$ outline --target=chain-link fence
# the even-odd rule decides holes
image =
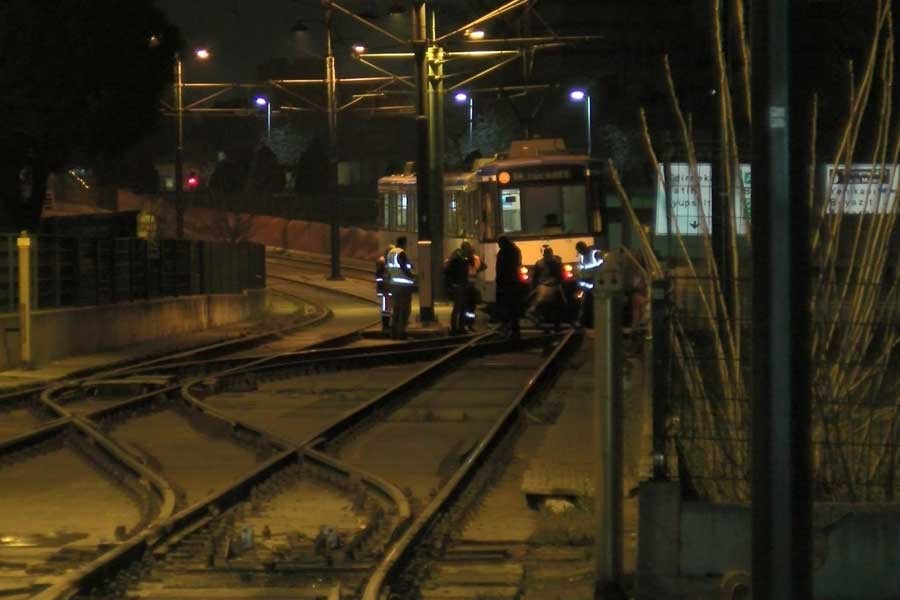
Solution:
[[[844,250],[832,248],[839,258],[814,252],[810,306],[812,317],[809,343],[811,350],[811,433],[815,500],[837,502],[888,502],[900,495],[900,363],[900,269],[886,258],[899,242],[884,232],[885,239],[866,242],[861,234],[856,257],[851,243]],[[667,418],[667,455],[672,473],[677,473],[687,494],[716,502],[745,502],[750,500],[750,454],[752,362],[751,278],[718,283],[712,278],[677,269],[669,273],[667,360],[670,384],[663,402]],[[840,226],[849,230],[861,224],[852,218]]]
[[[169,240],[149,241],[135,238],[91,239],[60,236],[34,236],[32,240],[32,277],[35,308],[42,309],[107,304],[170,296],[215,293],[239,293],[244,290],[265,288],[265,246],[251,243],[223,243],[189,240]],[[0,312],[16,312],[18,303],[18,260],[17,235],[0,236]]]

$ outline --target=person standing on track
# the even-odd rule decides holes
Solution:
[[[444,264],[444,271],[445,283],[453,303],[451,314],[450,335],[463,334],[466,322],[465,313],[468,301],[468,276],[471,258],[473,253],[471,246],[468,242],[463,242],[459,248],[453,251]]]
[[[392,295],[389,286],[389,274],[386,266],[387,256],[395,247],[394,243],[389,245],[386,252],[377,259],[375,266],[375,275],[376,293],[380,307],[382,331],[386,333],[390,331],[390,321],[392,309]]]
[[[481,298],[477,283],[477,278],[479,273],[487,268],[482,258],[475,251],[469,244],[469,259],[467,265],[467,272],[464,315],[463,320],[463,329],[474,333],[474,327],[476,316],[476,307],[481,302]]]
[[[496,260],[496,296],[501,322],[501,331],[510,336],[513,341],[518,340],[520,336],[519,318],[522,290],[519,275],[522,264],[521,253],[520,249],[507,236],[500,236],[497,243],[499,248]]]
[[[413,289],[415,285],[415,276],[405,251],[407,241],[405,236],[397,237],[396,246],[386,254],[386,267],[389,277],[389,289],[392,296],[393,304],[391,318],[391,338],[395,340],[403,340],[407,338],[407,328],[411,310],[411,304]]]

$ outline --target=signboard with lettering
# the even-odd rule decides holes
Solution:
[[[511,183],[531,182],[580,179],[583,171],[565,167],[559,168],[540,168],[525,170],[521,170],[501,171],[498,175],[498,181],[501,183]]]
[[[830,214],[842,213],[847,214],[886,214],[897,210],[895,199],[897,195],[900,166],[892,165],[853,164],[848,169],[845,165],[826,164],[824,170],[825,174],[824,189],[828,190],[827,206],[826,210]]]
[[[709,234],[712,226],[712,171],[710,163],[698,163],[695,178],[691,177],[689,163],[671,163],[669,169],[671,176],[671,187],[670,228],[666,222],[666,194],[664,173],[659,174],[658,181],[655,231],[659,235],[680,233],[682,236],[701,235],[705,229]],[[734,213],[737,234],[742,235],[749,233],[750,197],[750,164],[740,164],[739,178],[735,178]],[[700,203],[698,206],[698,191]]]

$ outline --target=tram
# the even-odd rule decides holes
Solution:
[[[586,155],[568,152],[562,140],[549,138],[513,142],[508,152],[493,158],[477,160],[471,172],[446,174],[444,181],[444,235],[443,256],[447,256],[466,239],[486,261],[487,269],[480,283],[483,299],[490,303],[496,299],[496,239],[503,234],[513,240],[522,251],[522,264],[530,270],[521,274],[521,281],[529,282],[531,267],[541,258],[543,246],[549,245],[564,261],[566,278],[574,285],[574,266],[577,262],[576,243],[594,244],[601,232],[601,194],[598,163]],[[383,247],[401,235],[407,236],[411,248],[416,240],[416,176],[408,172],[381,178],[378,184],[378,227]]]

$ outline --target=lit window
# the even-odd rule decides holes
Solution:
[[[451,192],[448,202],[447,227],[447,231],[448,235],[455,236],[459,234],[458,213],[458,205],[456,192]]]
[[[397,217],[396,221],[398,230],[405,230],[408,223],[407,214],[408,216],[408,199],[407,194],[401,193],[398,198],[397,209]]]
[[[382,204],[380,214],[380,224],[383,228],[388,229],[390,228],[390,202],[391,194],[385,192],[382,196]]]

